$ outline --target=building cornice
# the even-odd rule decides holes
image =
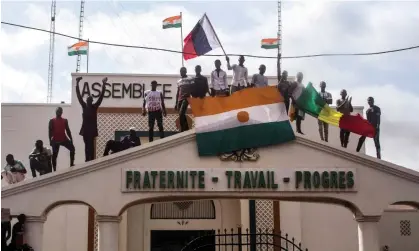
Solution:
[[[296,141],[299,143],[321,151],[326,152],[331,154],[365,166],[382,172],[408,180],[419,184],[419,172],[400,166],[396,165],[392,163],[371,157],[367,155],[361,153],[357,153],[349,150],[338,148],[322,142],[311,139],[305,136],[296,135]]]
[[[85,163],[49,174],[41,176],[36,179],[32,179],[28,180],[2,188],[2,197],[4,198],[15,194],[34,189],[64,180],[66,180],[102,169],[110,167],[164,150],[184,144],[195,140],[195,130],[193,129],[182,133],[156,141],[152,142],[142,146],[120,152]],[[414,182],[419,184],[419,172],[415,171],[364,155],[337,148],[322,142],[310,139],[305,136],[296,135],[296,143],[334,155],[376,170]]]
[[[122,218],[119,216],[103,215],[97,215],[96,218],[97,221],[100,222],[113,222],[118,223],[120,222]]]
[[[372,216],[359,216],[355,217],[355,220],[358,222],[379,222],[381,218],[381,216],[379,215],[374,215]]]
[[[46,221],[46,217],[44,216],[26,216],[26,222],[37,222],[44,223]]]

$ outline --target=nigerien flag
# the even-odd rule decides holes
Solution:
[[[319,94],[315,89],[311,82],[305,88],[301,86],[296,87],[292,94],[298,108],[309,114],[313,116],[319,120],[357,134],[368,137],[374,137],[375,133],[375,128],[365,119],[359,114],[355,115],[345,115],[329,107],[329,105],[323,100]]]
[[[253,148],[283,143],[296,139],[287,114],[283,98],[280,94],[275,86],[258,88],[251,88],[238,91],[227,97],[188,98],[195,121],[196,138],[199,156],[213,156],[224,153],[247,148]]]

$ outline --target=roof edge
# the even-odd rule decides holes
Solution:
[[[177,146],[195,140],[196,136],[194,129],[155,141],[142,146],[130,149],[78,165],[75,167],[71,167],[49,174],[40,177],[36,179],[30,179],[17,184],[10,185],[2,188],[2,198],[10,196],[29,190],[78,176],[128,161],[136,159],[140,157]],[[375,158],[350,151],[334,147],[322,142],[311,139],[305,136],[296,135],[296,143],[311,147],[334,155],[376,170],[414,182],[419,184],[419,172],[381,160]]]

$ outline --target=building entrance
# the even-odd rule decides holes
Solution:
[[[151,251],[181,251],[188,243],[197,238],[203,236],[209,236],[202,239],[206,242],[205,244],[205,248],[200,250],[205,251],[215,251],[215,231],[213,230],[159,230],[151,230]]]

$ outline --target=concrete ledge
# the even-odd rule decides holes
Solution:
[[[163,150],[178,146],[178,145],[190,142],[195,140],[195,130],[194,129],[181,133],[140,146],[130,149],[85,163],[42,176],[38,178],[24,181],[23,182],[7,186],[2,188],[2,198],[6,197],[47,185],[71,178],[83,175],[87,173],[114,166],[115,165],[132,160]],[[315,149],[335,155],[360,164],[367,167],[419,184],[419,172],[414,171],[397,165],[352,151],[336,148],[323,142],[311,139],[305,136],[296,135],[296,143],[308,146]]]

